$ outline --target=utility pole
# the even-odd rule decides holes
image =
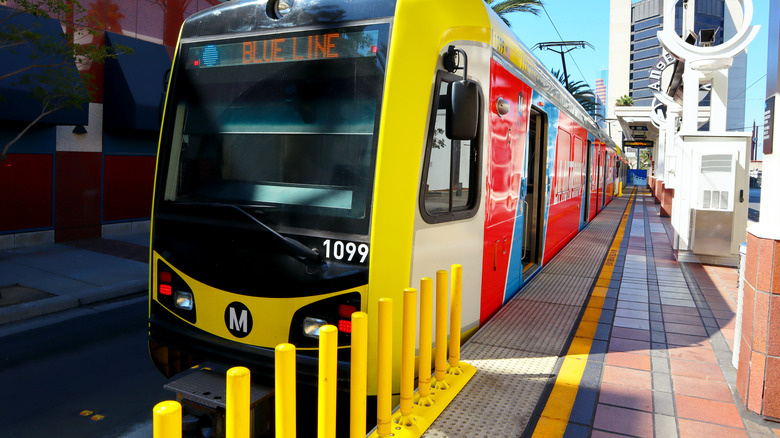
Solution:
[[[533,50],[539,48],[543,50],[549,50],[561,55],[564,78],[567,91],[571,92],[569,82],[569,77],[567,71],[565,59],[565,54],[575,49],[589,47],[595,49],[592,45],[586,41],[561,41],[557,42],[544,42],[536,44],[532,49]],[[559,50],[555,50],[556,46]]]

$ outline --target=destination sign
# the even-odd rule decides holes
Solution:
[[[650,148],[654,146],[654,141],[646,140],[638,140],[632,141],[624,140],[622,143],[624,147],[643,148]]]
[[[366,30],[368,31],[334,32],[261,39],[253,39],[242,41],[191,47],[188,54],[189,68],[204,68],[279,63],[344,58],[375,57],[377,52],[378,30]]]

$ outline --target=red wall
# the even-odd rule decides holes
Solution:
[[[104,191],[103,220],[107,222],[151,217],[151,208],[156,157],[150,156],[105,156],[104,163]]]
[[[104,44],[105,37],[104,30],[144,39],[161,40],[169,49],[170,54],[176,43],[183,20],[195,13],[220,3],[220,0],[162,0],[158,1],[144,0],[124,0],[98,1],[90,2],[83,0],[79,2],[85,7],[87,16],[95,23],[92,27],[97,33],[92,40],[92,44],[100,46]],[[93,63],[87,72],[93,76],[92,84],[95,88],[94,102],[103,103],[103,63]]]
[[[7,231],[25,229],[50,228],[52,224],[53,158],[52,154],[8,154],[6,160],[0,162],[0,225],[0,231]]]
[[[65,241],[101,237],[101,176],[102,154],[94,152],[56,152],[56,183],[57,189],[55,195],[55,241]]]

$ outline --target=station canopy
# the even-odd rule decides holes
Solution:
[[[0,105],[0,120],[24,122],[34,121],[43,111],[42,99],[36,97],[36,93],[45,93],[47,88],[36,80],[37,75],[43,73],[45,69],[56,69],[56,75],[72,76],[74,82],[79,83],[79,75],[75,62],[64,59],[56,53],[43,53],[37,50],[34,44],[20,44],[6,47],[0,51]],[[0,22],[3,26],[3,32],[13,28],[32,30],[42,43],[40,48],[49,45],[66,43],[64,31],[59,20],[33,16],[21,13],[16,9],[0,6]],[[86,125],[88,121],[88,109],[86,104],[79,108],[63,108],[44,117],[40,122],[58,125]],[[30,67],[43,64],[55,67]]]

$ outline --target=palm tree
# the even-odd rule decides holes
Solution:
[[[618,106],[632,106],[634,105],[634,101],[632,97],[628,95],[624,95],[622,96],[616,100],[615,105]]]
[[[506,15],[515,12],[529,12],[535,15],[539,14],[539,8],[543,6],[542,0],[484,0],[502,19],[509,27],[510,25]]]
[[[583,81],[571,81],[569,74],[569,91],[571,94],[584,109],[592,116],[596,113],[598,106],[595,99],[595,92]],[[565,87],[567,82],[566,78],[560,70],[551,69],[551,72]]]

